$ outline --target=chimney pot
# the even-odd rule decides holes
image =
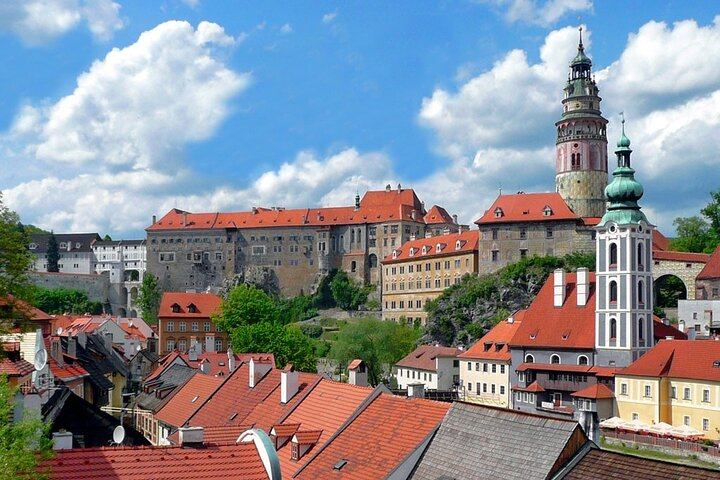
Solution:
[[[286,369],[281,372],[281,403],[286,404],[293,398],[298,391],[299,387],[299,374],[290,364]]]
[[[154,225],[156,222],[156,215],[153,215],[152,218],[152,224]]]
[[[564,269],[556,269],[554,272],[554,307],[562,307],[565,300],[566,289],[565,274]]]
[[[179,442],[181,446],[191,446],[198,447],[203,445],[204,439],[204,431],[203,427],[181,427],[178,429],[179,435]]]
[[[185,212],[183,212],[183,226],[187,226],[187,213]]]
[[[587,303],[588,298],[589,294],[589,272],[586,267],[582,267],[577,269],[576,279],[577,278],[576,284],[577,294],[577,305],[580,307],[584,307]]]

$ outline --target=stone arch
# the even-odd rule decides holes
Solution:
[[[670,275],[679,278],[685,286],[686,299],[695,299],[695,279],[705,265],[709,256],[700,254],[682,254],[678,252],[667,252],[653,252],[653,259],[652,272],[654,284],[653,292],[657,295],[657,283],[662,277]],[[683,258],[673,258],[682,255]]]
[[[119,307],[118,310],[118,316],[122,317],[126,317],[127,316],[127,312],[125,308],[123,307]]]
[[[678,300],[683,300],[688,299],[688,295],[689,291],[688,286],[680,277],[671,273],[667,273],[658,277],[653,283],[654,305],[661,308],[677,308]]]
[[[133,302],[137,299],[139,293],[139,289],[135,286],[130,289],[130,297]]]
[[[129,318],[137,318],[138,314],[136,310],[135,309],[131,309],[129,314]]]

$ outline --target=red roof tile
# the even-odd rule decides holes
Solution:
[[[401,367],[411,368],[429,371],[437,371],[436,358],[441,357],[449,357],[453,358],[458,356],[462,351],[455,347],[439,347],[428,345],[421,345],[405,357],[396,363],[396,366]]]
[[[585,307],[577,307],[576,273],[566,273],[565,278],[567,287],[565,300],[561,307],[554,307],[554,275],[551,274],[527,310],[519,327],[510,343],[513,346],[518,346],[558,348],[579,348],[590,349],[594,348],[595,338],[595,274],[590,272],[588,276],[590,285],[588,298]]]
[[[386,256],[382,261],[383,264],[388,264],[405,261],[440,257],[474,252],[478,252],[479,232],[474,230],[464,232],[431,237],[408,241],[395,250],[392,254]],[[440,251],[437,250],[440,245]]]
[[[661,319],[657,316],[653,316],[654,323],[654,327],[653,334],[656,341],[672,336],[674,339],[683,340],[687,340],[687,335],[683,332],[671,325],[665,325]]]
[[[701,271],[696,278],[699,279],[713,279],[720,278],[720,245],[719,244],[708,260],[706,265]]]
[[[204,445],[226,445],[235,444],[239,436],[244,432],[254,427],[254,425],[249,424],[247,425],[215,426],[203,427],[203,441]],[[168,439],[173,445],[179,445],[179,430],[177,430],[169,436]]]
[[[455,224],[453,217],[442,207],[433,204],[433,206],[424,217],[425,223],[429,225],[436,224]]]
[[[55,452],[55,458],[41,463],[40,467],[50,467],[51,471],[50,480],[145,480],[149,478],[156,480],[232,479],[255,480],[267,480],[268,476],[256,448],[252,442],[231,445],[217,446],[211,445],[201,449],[175,447],[110,447],[60,450]]]
[[[509,361],[510,357],[509,344],[522,321],[525,312],[524,310],[516,313],[513,317],[513,322],[503,321],[494,326],[491,330],[475,343],[466,351],[457,356],[466,359],[475,359],[492,360]]]
[[[158,318],[210,318],[212,314],[217,312],[223,299],[213,294],[204,293],[166,292],[163,294],[158,314]],[[188,312],[188,306],[192,304],[195,305],[196,311],[195,313]],[[175,303],[180,307],[178,313],[172,312],[172,307]]]
[[[603,399],[614,398],[614,392],[605,385],[600,383],[598,383],[575,392],[571,394],[571,396],[584,398],[595,399]]]
[[[546,391],[543,387],[539,385],[537,381],[535,381],[526,387],[514,386],[513,385],[513,390],[529,392],[536,393],[540,393]]]
[[[654,229],[652,235],[652,246],[653,250],[667,250],[671,241],[665,236],[657,229]]]
[[[199,373],[195,373],[173,396],[156,414],[156,418],[166,424],[176,427],[183,426],[188,420],[203,404],[221,384],[223,379],[206,375]]]
[[[319,440],[322,434],[322,430],[318,430],[302,431],[299,430],[294,433],[292,440],[300,445],[312,445],[316,444]]]
[[[617,372],[616,376],[634,376],[663,377],[720,382],[720,341],[708,340],[661,340],[657,345],[629,366]]]
[[[8,295],[7,297],[0,297],[0,307],[12,306],[12,308],[21,313],[31,320],[36,321],[49,321],[53,318],[48,314],[26,302],[17,298],[12,295]]]
[[[614,377],[619,368],[613,367],[606,367],[594,366],[590,369],[590,373],[594,373],[598,377],[603,377],[607,378]]]
[[[580,217],[571,210],[559,193],[553,192],[551,193],[538,193],[503,195],[498,196],[490,208],[486,210],[482,217],[475,221],[476,224],[489,224],[524,221],[547,221],[570,220],[580,220]],[[547,216],[544,211],[546,206],[550,207],[552,214]]]
[[[277,437],[289,437],[295,434],[295,432],[299,429],[300,425],[299,423],[287,423],[283,424],[277,424],[272,426],[270,433],[275,435]]]
[[[53,376],[63,381],[67,381],[88,376],[89,374],[82,366],[73,362],[65,361],[62,367],[60,367],[55,359],[50,356],[48,358],[48,365]]]
[[[279,385],[273,390],[271,394],[253,408],[251,412],[245,417],[245,422],[253,422],[256,427],[267,431],[285,414],[293,409],[304,397],[308,390],[312,388],[314,384],[319,381],[320,375],[299,372],[298,381],[298,392],[285,404],[281,403],[281,389]]]
[[[664,260],[694,263],[707,263],[710,258],[710,255],[702,253],[695,253],[672,251],[667,251],[653,250],[653,260]]]
[[[317,480],[341,478],[346,479],[371,479],[384,478],[418,446],[440,423],[449,409],[450,404],[421,399],[409,399],[381,393],[340,432],[312,457],[295,478]],[[342,459],[348,461],[339,471],[333,467]]]
[[[12,360],[8,358],[2,358],[0,361],[0,374],[3,374],[9,377],[23,377],[30,374],[34,371],[34,365],[23,359]]]
[[[363,360],[361,359],[355,359],[351,361],[348,366],[348,370],[352,370],[358,368],[363,362]]]

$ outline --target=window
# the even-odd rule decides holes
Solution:
[[[455,368],[459,368],[459,361],[460,360],[456,359],[454,360],[453,361],[453,367]]]
[[[504,385],[500,385],[500,395],[504,395],[505,393],[505,387]]]
[[[553,228],[551,227],[546,227],[546,238],[551,239],[553,238]]]
[[[159,261],[162,262],[174,262],[175,260],[175,253],[173,252],[160,252],[159,255]]]
[[[685,415],[683,418],[683,424],[686,426],[690,426],[690,416]]]
[[[481,384],[482,383],[478,382],[476,384],[476,393],[479,394],[481,393]]]
[[[215,252],[215,260],[217,261],[221,261],[222,259],[222,252]]]
[[[179,322],[179,332],[186,332],[187,326],[186,322]]]
[[[491,394],[495,394],[496,392],[496,386],[495,384],[491,384]]]
[[[645,385],[644,390],[644,397],[649,398],[651,397],[651,394],[652,390],[650,385]]]
[[[499,259],[499,253],[497,250],[493,250],[491,253],[493,262],[497,262]]]
[[[632,414],[632,420],[639,420],[639,414],[634,412]]]
[[[609,300],[611,304],[615,304],[617,303],[618,293],[618,285],[616,281],[612,280],[609,284]]]
[[[609,263],[610,267],[615,267],[617,264],[618,248],[616,243],[610,243],[609,250]]]
[[[479,362],[475,362],[475,371],[480,371],[480,364]]]
[[[671,397],[672,399],[676,399],[677,397],[677,387],[673,386],[671,388]]]
[[[684,390],[684,395],[683,399],[686,400],[691,400],[691,390],[689,387],[685,387]]]
[[[166,342],[166,349],[167,351],[171,351],[175,349],[175,341],[172,339],[168,339]]]
[[[623,395],[628,395],[628,384],[626,383],[622,383],[621,385],[621,389],[620,394]]]
[[[179,351],[184,352],[186,351],[186,340],[183,338],[181,338],[178,342],[178,349]]]
[[[467,365],[467,370],[470,371],[472,370],[472,362],[469,362],[468,360]]]
[[[483,372],[486,373],[488,372],[488,364],[486,363],[481,364],[483,365]]]
[[[525,357],[525,363],[534,363],[534,356],[530,354],[527,354]]]
[[[173,321],[169,321],[167,322],[166,331],[169,332],[174,332],[174,323]]]
[[[499,231],[497,228],[494,228],[491,230],[492,234],[492,240],[496,240],[498,239],[498,235]]]
[[[523,227],[519,230],[520,239],[526,239],[527,237],[527,228]]]
[[[204,332],[210,332],[210,322],[204,322],[203,329]]]
[[[551,355],[551,364],[559,364],[561,363],[560,356],[556,354],[552,354],[554,355]]]
[[[483,393],[487,393],[487,383],[483,383],[482,386],[482,391]]]
[[[192,322],[191,329],[192,327],[192,332],[197,332],[199,331],[199,327],[198,322]]]
[[[468,382],[468,391],[471,392],[472,392],[472,382]]]
[[[501,365],[500,366],[500,372],[501,374],[505,374],[505,365],[503,364]]]
[[[522,258],[526,258],[527,256],[528,250],[526,249],[520,249],[520,257]]]
[[[588,357],[584,355],[579,355],[581,356],[578,356],[577,364],[580,365],[588,365]]]
[[[613,340],[617,338],[617,321],[615,318],[611,318],[610,321],[610,339]]]
[[[263,245],[259,246],[252,246],[251,250],[251,254],[254,255],[264,255],[265,253],[265,246]]]
[[[702,396],[702,401],[705,403],[709,403],[710,401],[710,391],[704,388]]]
[[[496,364],[492,364],[491,367],[491,371],[492,373],[496,373],[496,369],[497,365]]]
[[[709,423],[710,423],[708,418],[703,418],[702,421],[702,430],[705,431],[709,431]]]
[[[638,302],[640,305],[644,305],[645,301],[644,300],[644,283],[642,280],[638,281],[638,287],[637,296]]]
[[[644,261],[643,254],[643,246],[640,242],[637,246],[637,258],[638,270],[643,270],[643,259]]]

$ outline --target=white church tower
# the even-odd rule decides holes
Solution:
[[[605,188],[605,195],[609,203],[607,210],[597,227],[596,254],[596,337],[597,365],[623,367],[627,366],[653,346],[653,290],[651,266],[652,262],[652,234],[654,227],[649,222],[637,203],[644,193],[642,185],[634,179],[634,171],[630,166],[630,141],[625,135],[623,118],[622,123],[622,135],[617,145],[617,167],[613,173],[613,181]]]

